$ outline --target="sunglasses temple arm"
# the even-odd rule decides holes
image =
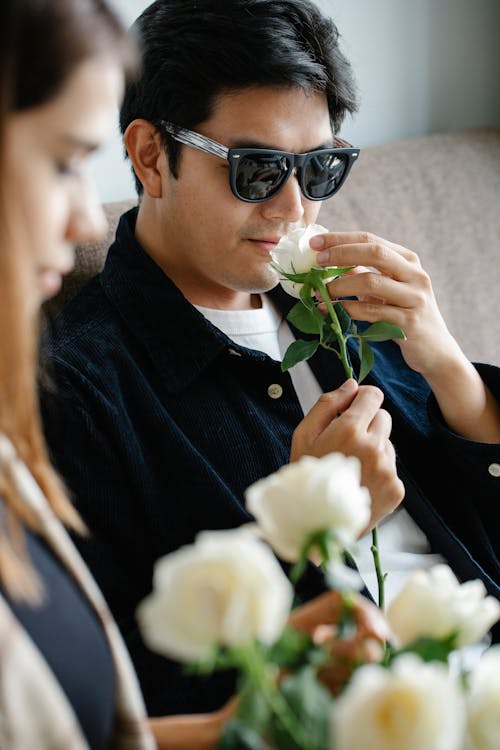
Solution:
[[[215,155],[225,159],[228,159],[229,150],[217,142],[207,137],[181,127],[174,127],[165,121],[161,121],[163,128],[178,141],[184,144],[195,148],[201,151]]]

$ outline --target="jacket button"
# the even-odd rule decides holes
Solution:
[[[489,474],[494,477],[500,477],[500,464],[498,463],[493,463],[489,465],[488,470]]]
[[[270,398],[275,399],[277,399],[281,397],[283,393],[283,389],[281,385],[277,384],[272,384],[268,387],[267,392]]]

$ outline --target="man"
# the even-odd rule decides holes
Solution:
[[[446,559],[460,578],[482,578],[491,594],[500,595],[497,550],[487,532],[498,522],[498,481],[487,468],[498,459],[500,436],[500,372],[492,367],[474,368],[465,358],[440,317],[428,278],[413,252],[365,233],[323,235],[317,263],[358,266],[358,273],[330,282],[332,297],[357,297],[343,304],[356,320],[396,322],[406,332],[406,342],[379,344],[375,366],[365,386],[346,381],[335,356],[322,350],[309,362],[282,374],[279,361],[293,335],[284,318],[294,301],[279,290],[269,251],[291,229],[316,222],[322,199],[332,196],[336,186],[334,152],[316,153],[333,147],[344,115],[355,110],[355,93],[350,68],[339,48],[336,27],[309,2],[273,0],[163,0],[150,6],[135,24],[145,56],[141,78],[127,89],[120,122],[140,193],[139,208],[123,215],[104,269],[63,312],[55,325],[50,353],[58,390],[42,394],[46,429],[54,457],[93,535],[80,546],[100,584],[127,640],[151,714],[206,710],[221,705],[232,686],[184,678],[174,665],[144,649],[134,618],[135,607],[149,591],[154,560],[192,539],[200,529],[233,527],[251,519],[244,506],[244,490],[254,481],[306,453],[320,455],[337,449],[361,458],[363,483],[370,489],[373,506],[371,526],[379,522],[391,552],[389,582],[411,567]],[[313,566],[298,593],[306,599],[322,588]],[[369,534],[361,540],[358,561],[367,581]],[[314,153],[293,172],[290,154]],[[406,491],[405,507],[389,517]]]

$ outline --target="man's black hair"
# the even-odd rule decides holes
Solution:
[[[120,114],[120,126],[123,133],[133,119],[142,118],[154,122],[163,119],[190,129],[210,117],[215,99],[224,92],[254,86],[302,87],[306,90],[324,92],[327,98],[332,127],[337,133],[346,114],[356,112],[356,91],[350,64],[339,48],[339,33],[333,21],[327,17],[310,0],[156,0],[139,17],[133,26],[142,51],[142,75],[127,88]],[[179,146],[171,137],[162,134],[168,145],[170,169],[176,177]],[[139,195],[143,189],[136,178]]]

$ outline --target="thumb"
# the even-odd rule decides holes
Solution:
[[[310,434],[315,434],[319,435],[331,422],[337,415],[347,409],[352,402],[358,390],[358,384],[354,379],[350,378],[343,383],[340,387],[335,390],[323,394],[302,421],[307,424],[307,428]]]

